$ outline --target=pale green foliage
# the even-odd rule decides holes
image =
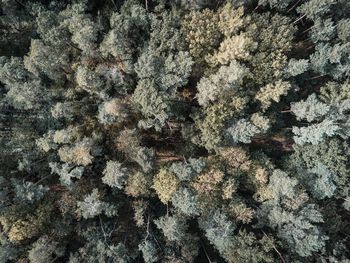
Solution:
[[[263,109],[265,110],[270,107],[270,105],[274,102],[279,102],[282,95],[287,95],[287,92],[291,89],[291,85],[289,82],[280,80],[270,84],[269,84],[262,88],[258,91],[255,97],[261,104]]]
[[[315,178],[311,178],[313,179],[309,181],[309,186],[312,190],[312,193],[316,198],[321,199],[328,197],[332,197],[336,189],[336,185],[334,184],[335,176],[336,176],[334,172],[328,169],[329,168],[321,163],[318,163],[318,165],[307,171]]]
[[[182,17],[180,16],[178,12],[173,12],[165,11],[159,16],[152,16],[151,23],[151,28],[149,44],[149,50],[157,50],[161,54],[167,55],[171,54],[175,54],[180,51],[186,51],[183,37],[180,31]]]
[[[180,187],[174,194],[172,198],[172,203],[174,206],[176,208],[182,213],[188,216],[194,216],[199,214],[198,199],[197,197],[192,190],[186,187]]]
[[[101,96],[103,97],[106,96],[102,93],[101,93],[104,87],[104,84],[101,78],[97,73],[85,66],[79,66],[76,71],[76,81],[79,86],[86,91],[92,94],[96,94]]]
[[[132,263],[137,261],[149,263],[188,263],[207,260],[231,263],[273,263],[282,261],[293,263],[345,263],[348,259],[348,219],[350,183],[350,153],[348,140],[350,136],[350,83],[346,80],[350,72],[350,2],[346,0],[153,0],[98,1],[94,0],[43,1],[39,0],[1,0],[0,5],[0,51],[8,57],[0,57],[0,92],[1,96],[0,137],[1,151],[0,182],[0,262]]]
[[[247,98],[237,97],[234,96],[233,98],[222,98],[225,99],[229,99],[229,101],[221,101],[213,104],[206,107],[204,112],[204,116],[198,115],[193,115],[196,125],[200,131],[199,141],[195,141],[196,144],[202,145],[210,151],[215,150],[223,143],[224,131],[225,127],[227,127],[227,123],[231,120],[234,115],[240,115],[242,111],[246,108],[248,100]]]
[[[268,12],[257,15],[254,13],[253,20],[256,26],[249,27],[247,33],[253,37],[255,41],[259,43],[257,48],[259,52],[267,52],[265,51],[282,53],[288,51],[292,48],[292,44],[296,30],[296,29],[289,17],[283,16],[277,13],[277,14],[272,15]]]
[[[135,41],[140,41],[141,43],[144,41],[141,37],[143,32],[148,30],[150,26],[150,17],[145,8],[135,1],[127,1],[121,9],[119,13],[113,13],[110,18],[110,24],[112,29],[106,34],[100,46],[100,50],[104,57],[108,57],[110,54],[122,63],[124,71],[129,73],[133,71],[133,55],[136,51]]]
[[[349,128],[348,115],[347,113],[350,108],[350,101],[348,98],[348,85],[345,83],[338,88],[332,82],[321,88],[321,94],[320,98],[326,103],[319,101],[315,94],[310,95],[307,100],[296,103],[292,103],[291,110],[297,117],[300,120],[304,119],[310,122],[317,120],[322,122],[312,124],[306,127],[293,127],[293,132],[296,136],[295,137],[296,143],[300,144],[309,143],[316,144],[328,137],[336,135],[346,138],[349,136]]]
[[[84,53],[89,53],[93,52],[96,47],[95,43],[97,40],[99,28],[99,24],[93,22],[89,14],[85,14],[86,9],[86,5],[82,2],[70,5],[61,13],[64,18],[63,23],[68,29],[71,34],[71,38],[72,42],[76,44],[82,51]]]
[[[311,256],[313,251],[317,251],[321,249],[325,246],[325,241],[328,240],[328,236],[323,235],[314,223],[323,223],[322,215],[316,210],[314,205],[308,205],[302,209],[296,218],[292,218],[290,222],[283,226],[279,234],[281,238],[286,240],[289,245],[302,257]]]
[[[326,13],[330,11],[331,6],[336,3],[336,0],[311,0],[307,1],[297,8],[298,12],[306,15],[309,19],[314,20],[319,17],[326,14]]]
[[[302,74],[308,70],[309,68],[309,61],[306,59],[301,59],[297,60],[293,58],[288,61],[288,64],[285,70],[286,75],[289,76],[294,77],[298,75]]]
[[[129,111],[125,102],[117,98],[114,99],[110,100],[103,103],[99,106],[99,110],[98,117],[99,121],[104,124],[122,123],[126,121],[129,116]]]
[[[350,211],[350,197],[348,197],[344,200],[343,205],[343,206],[346,210]]]
[[[350,32],[349,34],[350,28],[350,19],[343,19],[339,20],[336,26],[337,28],[337,34],[339,39],[344,42],[344,43],[349,41],[350,39]]]
[[[219,68],[218,72],[207,77],[201,79],[197,86],[198,91],[197,96],[198,101],[201,106],[208,106],[209,103],[217,100],[222,97],[233,96],[239,92],[243,83],[243,79],[248,75],[249,71],[248,69],[238,63],[237,61],[233,60],[229,66],[223,66]]]
[[[31,263],[45,263],[50,262],[55,259],[54,258],[55,256],[59,256],[61,255],[63,251],[58,247],[58,243],[52,240],[47,236],[42,236],[35,242],[34,243],[32,247],[29,251],[28,254],[28,258],[30,262]]]
[[[144,172],[148,172],[152,170],[154,168],[155,158],[155,152],[152,148],[142,147],[135,147],[134,149],[130,149],[129,155],[131,159],[137,163],[142,169]]]
[[[13,57],[9,58],[5,57],[0,57],[0,78],[2,83],[4,83],[7,90],[6,98],[13,107],[17,109],[23,109],[27,110],[32,109],[36,109],[40,108],[40,104],[43,99],[42,94],[44,88],[41,83],[41,81],[27,71],[24,67],[23,60],[20,58]]]
[[[245,61],[251,59],[251,53],[256,47],[256,43],[253,38],[245,33],[239,31],[242,29],[246,22],[242,16],[244,15],[244,7],[235,8],[228,2],[218,10],[218,17],[214,17],[217,21],[213,25],[216,29],[216,34],[221,33],[224,37],[219,46],[217,50],[203,55],[205,55],[205,59],[208,64],[212,67],[223,65],[229,65],[231,61],[236,60],[243,60]],[[206,31],[201,28],[195,29],[200,32]]]
[[[72,187],[73,183],[72,179],[80,179],[84,172],[84,167],[82,166],[77,166],[75,167],[66,163],[62,164],[62,165],[58,163],[50,162],[49,165],[51,169],[51,174],[55,174],[54,173],[59,175],[59,179],[61,183],[62,184],[68,187]]]
[[[158,252],[156,247],[154,243],[148,240],[146,240],[140,244],[139,245],[139,250],[143,251],[142,252],[143,258],[145,262],[146,263],[153,263],[158,261],[159,259]]]
[[[10,104],[12,104],[14,108],[20,109],[24,109],[26,110],[38,108],[40,107],[40,102],[42,95],[42,90],[43,88],[40,82],[41,81],[36,80],[35,81],[20,83],[22,84],[14,84],[10,89],[6,95],[6,97]]]
[[[162,203],[167,204],[168,201],[170,201],[173,195],[176,191],[179,185],[179,181],[177,177],[172,173],[166,169],[163,168],[159,170],[159,171],[153,178],[153,184],[152,188],[157,192],[158,197]]]
[[[77,212],[81,213],[82,217],[86,218],[86,219],[95,217],[95,216],[99,215],[103,212],[103,208],[104,204],[103,202],[99,200],[99,194],[97,189],[94,189],[91,194],[90,194],[86,196],[85,197],[83,201],[78,201],[77,204],[78,209]]]
[[[263,115],[258,113],[255,113],[251,115],[250,122],[260,130],[260,131],[265,132],[271,127],[271,122],[269,118]]]
[[[326,103],[328,103],[334,105],[338,105],[347,100],[350,99],[350,85],[348,81],[343,82],[345,83],[328,82],[325,86],[321,87],[320,92],[320,99]]]
[[[260,133],[260,129],[245,119],[240,119],[232,125],[226,130],[227,136],[233,143],[238,143],[240,142],[245,143],[249,143],[251,142],[251,138],[259,133]]]
[[[244,231],[239,231],[236,235],[234,232],[235,226],[227,217],[224,213],[217,211],[209,213],[206,218],[199,221],[201,227],[205,232],[206,238],[212,243],[222,256],[228,263],[241,263],[252,262],[256,263],[261,262],[275,262],[272,256],[268,253],[272,248],[271,241],[266,238],[259,240],[257,240],[254,234]]]
[[[138,124],[144,128],[149,128],[153,126],[159,131],[165,124],[166,120],[171,116],[171,104],[169,100],[171,98],[176,98],[176,89],[186,84],[193,63],[191,58],[187,52],[179,51],[176,56],[170,54],[165,56],[155,50],[151,45],[154,44],[151,38],[150,45],[141,55],[135,65],[135,70],[140,80],[139,81],[132,97],[132,100],[135,105],[141,112],[146,119],[146,120]],[[158,45],[162,45],[162,43],[155,43]]]
[[[182,7],[186,9],[193,10],[201,9],[207,6],[211,3],[210,0],[178,0],[176,1],[180,2],[181,6]]]
[[[9,58],[2,56],[0,58],[1,67],[0,70],[1,82],[2,82],[7,85],[11,86],[11,84],[19,83],[21,82],[25,82],[26,79],[30,77],[30,75],[24,67],[23,61],[21,58],[17,57],[13,57]]]
[[[104,212],[107,216],[112,217],[116,215],[117,213],[116,206],[112,205],[100,200],[100,195],[97,188],[94,188],[91,193],[91,194],[85,196],[83,200],[84,201],[78,201],[77,204],[77,208],[76,212],[84,218],[87,219],[92,218],[101,214]]]
[[[284,172],[280,170],[275,170],[270,178],[270,180],[269,187],[272,192],[273,200],[275,202],[283,201],[284,199],[282,198],[287,198],[292,199],[296,197],[295,188],[298,183],[299,182],[295,179],[291,178]]]
[[[349,146],[345,143],[337,139],[331,139],[316,145],[309,144],[302,146],[295,146],[295,153],[291,156],[291,160],[294,166],[298,168],[302,165],[307,169],[312,169],[318,165],[319,162],[326,166],[328,170],[336,173],[336,175],[333,179],[337,188],[336,193],[347,197],[348,189],[348,181],[349,167],[348,163],[349,155]]]
[[[65,25],[62,24],[62,17],[58,14],[53,11],[49,10],[45,10],[41,7],[37,8],[34,7],[36,15],[36,21],[37,29],[38,33],[45,42],[58,48],[62,48],[66,45],[69,40],[69,34],[68,30]]]
[[[175,56],[171,54],[166,57],[162,57],[151,49],[147,49],[139,58],[139,59],[135,66],[135,70],[137,74],[140,79],[153,78],[161,91],[168,91],[172,95],[175,89],[184,85],[187,83],[187,79],[191,71],[191,68],[193,63],[188,53],[181,51]]]
[[[0,262],[5,262],[14,261],[18,256],[18,250],[15,246],[14,244],[13,244],[8,240],[3,232],[0,232]]]
[[[56,130],[53,135],[53,142],[57,144],[67,144],[72,142],[80,137],[78,128],[73,126],[68,126],[67,128],[59,130]]]
[[[246,33],[258,43],[257,48],[249,63],[253,78],[252,79],[257,85],[262,86],[275,82],[283,78],[285,68],[288,61],[286,54],[292,47],[294,36],[296,29],[290,18],[279,14],[272,15],[267,12],[260,14],[253,14],[251,24],[247,29]]]
[[[180,241],[185,237],[188,226],[187,225],[185,219],[178,216],[164,216],[156,220],[154,220],[154,222],[159,229],[161,229],[165,237],[170,241]]]
[[[199,224],[201,228],[205,231],[205,235],[212,244],[221,252],[226,251],[230,247],[233,234],[236,227],[227,217],[223,212],[218,211],[212,212],[208,214],[208,216],[204,218],[200,218]]]
[[[126,246],[122,243],[114,244],[109,244],[104,241],[101,236],[101,239],[93,239],[86,242],[84,246],[79,249],[79,254],[71,254],[68,262],[71,263],[87,262],[88,263],[104,263],[108,262],[109,263],[115,262],[122,263],[127,263],[131,262]]]
[[[323,41],[328,41],[333,38],[336,32],[336,27],[333,20],[329,18],[330,19],[319,19],[319,18],[314,21],[314,26],[312,27],[310,35],[313,42],[316,43]]]
[[[51,110],[51,114],[55,119],[62,118],[70,119],[73,118],[74,114],[74,108],[72,103],[70,102],[59,102],[52,106]]]
[[[304,205],[307,198],[305,194],[297,190],[298,181],[289,177],[286,173],[280,170],[275,170],[270,178],[269,189],[272,193],[272,199],[264,202],[260,211],[261,215],[265,216],[268,223],[271,227],[277,229],[279,237],[286,241],[291,248],[293,250],[302,257],[310,256],[314,252],[323,248],[328,237],[322,234],[320,230],[315,223],[322,223],[323,221],[321,213],[316,210],[313,204]]]
[[[27,181],[21,182],[18,180],[12,179],[12,183],[14,186],[15,195],[15,199],[20,203],[22,202],[27,203],[33,203],[41,199],[42,199],[45,194],[49,189],[49,188],[39,184],[35,184],[31,182]]]
[[[325,140],[325,138],[334,136],[334,135],[338,134],[339,130],[341,129],[334,121],[325,119],[327,120],[324,120],[320,123],[316,124],[312,124],[306,127],[293,127],[294,139],[297,144],[302,145],[306,143],[310,143],[315,145]]]
[[[132,97],[133,102],[135,103],[142,113],[144,117],[147,117],[148,119],[144,125],[140,125],[143,127],[148,127],[157,126],[155,127],[158,131],[164,125],[166,121],[169,117],[168,115],[169,107],[166,102],[166,97],[159,92],[156,83],[152,80],[145,79],[139,81],[136,89]]]
[[[259,5],[270,5],[271,8],[275,8],[280,9],[282,10],[287,8],[290,3],[294,1],[291,0],[259,0]]]
[[[190,158],[187,162],[175,162],[171,165],[170,170],[172,172],[176,174],[178,178],[182,181],[189,181],[203,170],[205,166],[205,161],[201,159]]]
[[[126,168],[121,166],[123,165],[117,161],[108,161],[104,170],[103,173],[104,176],[102,178],[103,183],[106,184],[111,187],[115,187],[119,189],[123,188],[129,175],[129,174]]]
[[[311,122],[320,118],[326,115],[330,109],[330,107],[326,104],[319,101],[315,93],[314,93],[308,97],[305,101],[303,100],[300,101],[295,103],[291,103],[291,110],[293,113],[297,118],[297,120],[306,120],[309,122]]]
[[[47,46],[40,40],[36,39],[32,39],[30,48],[30,52],[24,58],[24,64],[27,70],[33,74],[38,77],[42,74],[46,74],[49,78],[58,82],[62,82],[64,75],[64,71],[61,69],[67,67],[68,61],[68,55],[61,50]]]
[[[37,147],[42,151],[47,152],[53,149],[56,149],[57,147],[56,143],[53,141],[54,133],[52,130],[50,131],[49,131],[41,137],[37,139],[36,140],[35,142]]]
[[[310,62],[312,66],[313,70],[314,70],[322,74],[327,74],[331,76],[336,79],[341,79],[349,75],[350,70],[349,61],[348,54],[349,56],[350,44],[347,42],[343,44],[341,43],[336,43],[333,47],[328,43],[320,43],[316,45],[315,49],[315,53],[310,55]]]

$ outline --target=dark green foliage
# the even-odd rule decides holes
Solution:
[[[0,9],[0,263],[43,263],[58,262],[81,263],[200,263],[205,262],[250,263],[349,263],[350,157],[350,83],[350,1],[344,0],[123,0],[119,1],[75,0],[1,0]]]

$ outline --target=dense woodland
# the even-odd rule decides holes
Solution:
[[[350,0],[42,0],[0,0],[0,263],[134,263],[350,263],[350,81]]]

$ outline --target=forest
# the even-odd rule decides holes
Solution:
[[[0,0],[0,263],[333,263],[350,263],[350,0]]]

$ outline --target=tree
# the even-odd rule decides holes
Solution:
[[[51,162],[53,163],[49,163],[49,167],[51,168],[51,174],[57,174],[59,175],[59,179],[62,184],[68,186],[66,187],[71,187],[73,184],[73,180],[74,178],[79,179],[81,178],[85,170],[83,166],[77,166],[75,167],[66,163],[62,164]]]
[[[170,168],[170,171],[176,174],[178,178],[182,181],[189,181],[197,175],[204,169],[205,165],[205,161],[201,159],[190,158],[187,162],[173,162]]]
[[[86,166],[92,163],[93,156],[91,155],[92,151],[93,143],[92,139],[87,138],[83,138],[82,140],[77,142],[72,146],[63,146],[58,150],[58,154],[61,160],[61,161],[78,165]]]
[[[175,175],[165,169],[161,169],[158,173],[153,179],[153,185],[152,187],[156,192],[161,202],[166,203],[171,200],[171,199],[173,195],[176,191],[178,187],[179,183],[179,181]]]
[[[329,1],[323,0],[311,0],[306,2],[299,7],[297,9],[298,12],[306,15],[309,19],[314,20],[318,17],[323,15],[330,11],[331,6],[335,4],[337,2],[333,0]]]
[[[204,218],[200,221],[200,227],[204,230],[209,241],[214,244],[214,245],[219,251],[227,249],[227,246],[230,246],[231,240],[230,240],[236,227],[232,222],[230,222],[225,214],[219,211],[211,212],[210,217]]]
[[[288,243],[295,252],[302,257],[306,257],[312,255],[312,253],[321,249],[325,246],[325,241],[329,239],[321,232],[316,223],[322,223],[323,221],[322,214],[317,210],[315,204],[305,204],[308,198],[303,192],[298,192],[297,190],[298,180],[291,178],[284,172],[280,170],[275,170],[270,178],[269,188],[272,193],[272,198],[264,202],[259,212],[263,214],[271,228],[277,229],[279,237]]]
[[[143,243],[139,244],[139,250],[143,251],[142,252],[143,258],[145,262],[146,263],[153,263],[158,261],[159,259],[158,253],[156,247],[154,243],[148,240],[145,240]]]
[[[236,95],[240,91],[243,80],[248,74],[249,70],[234,60],[227,66],[221,66],[218,72],[212,75],[207,78],[206,77],[201,79],[197,86],[198,92],[197,96],[199,104],[202,106],[208,106],[209,103],[217,100],[221,97]]]
[[[311,122],[320,118],[326,115],[330,109],[330,107],[326,104],[321,102],[317,99],[316,94],[313,93],[313,94],[308,97],[307,100],[294,103],[291,103],[291,110],[296,116],[298,120],[302,120],[304,119],[308,121],[309,122]]]
[[[182,31],[185,36],[185,39],[189,47],[189,53],[193,56],[195,60],[200,62],[206,54],[210,53],[215,47],[218,43],[218,38],[220,37],[220,33],[218,31],[218,18],[216,14],[212,11],[208,9],[205,9],[201,11],[192,11],[184,17],[182,24]],[[203,30],[204,27],[207,30]]]
[[[12,179],[12,184],[14,185],[15,193],[15,198],[18,203],[24,202],[22,203],[33,203],[39,200],[44,197],[45,193],[49,190],[48,187],[44,187],[43,185],[38,185],[28,181],[20,182],[18,180]]]
[[[183,213],[188,216],[194,216],[199,214],[198,202],[197,197],[190,189],[183,187],[178,189],[175,193],[172,198],[172,202],[173,206]]]
[[[237,121],[237,122],[227,129],[227,135],[232,142],[236,144],[240,142],[245,143],[249,143],[251,142],[251,138],[260,132],[260,130],[250,122],[245,119],[241,119]]]
[[[64,250],[61,248],[57,247],[58,243],[52,240],[50,240],[50,238],[46,236],[42,236],[34,243],[28,254],[29,254],[28,259],[29,257],[30,263],[42,263],[54,260],[54,258],[62,256]]]
[[[289,76],[294,77],[304,73],[305,72],[309,69],[309,61],[306,59],[301,59],[297,60],[293,58],[288,61],[288,64],[285,70],[287,76]]]
[[[129,174],[128,170],[124,167],[122,167],[122,164],[117,161],[108,161],[104,170],[103,171],[103,175],[102,180],[104,184],[106,184],[111,187],[115,187],[119,189],[123,188],[126,182],[129,175]]]
[[[270,107],[273,101],[274,102],[279,102],[282,95],[286,95],[289,90],[291,89],[291,85],[288,82],[279,80],[272,84],[269,84],[262,88],[258,91],[255,98],[261,103],[263,111]]]
[[[93,218],[104,213],[108,216],[111,217],[116,215],[117,213],[116,206],[112,205],[100,200],[101,197],[99,193],[97,188],[94,188],[91,193],[92,194],[86,195],[83,200],[84,201],[78,201],[77,204],[77,208],[76,212],[84,218],[86,219]]]
[[[176,216],[164,216],[154,221],[154,222],[160,230],[161,229],[165,237],[170,241],[180,241],[185,237],[186,233],[187,225],[184,219],[180,217]]]

